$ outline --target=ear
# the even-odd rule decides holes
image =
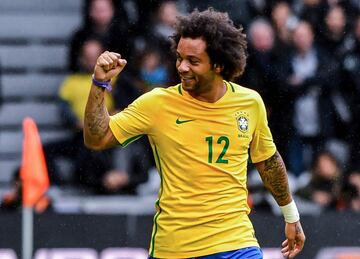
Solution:
[[[213,66],[216,73],[221,73],[222,69],[223,71],[223,66],[222,66],[218,64],[214,63],[214,65]]]

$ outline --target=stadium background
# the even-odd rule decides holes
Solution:
[[[67,61],[70,35],[83,23],[85,2],[78,0],[46,1],[37,0],[0,0],[0,49],[1,79],[0,88],[1,92],[0,121],[0,197],[11,188],[13,173],[21,158],[21,145],[22,141],[21,122],[26,115],[32,116],[38,124],[43,142],[60,138],[68,133],[61,128],[56,102],[56,97],[59,86],[67,74]],[[147,249],[151,230],[153,206],[156,196],[89,196],[71,188],[63,189],[54,188],[49,192],[54,200],[52,211],[35,216],[35,250],[42,248],[92,248],[99,252],[110,247],[138,247]],[[359,258],[359,251],[353,258],[345,252],[338,256],[331,250],[331,256],[316,257],[321,248],[352,247],[356,250],[360,248],[360,223],[359,214],[351,211],[339,212],[332,211],[305,215],[302,221],[308,238],[304,253],[298,258],[307,258],[328,259]],[[252,216],[259,240],[263,247],[278,249],[283,238],[283,222],[280,216],[273,213],[255,213]],[[15,251],[20,259],[21,233],[21,215],[19,211],[0,211],[0,254],[6,256],[1,251]],[[233,4],[241,6],[246,2],[244,1],[224,1]]]

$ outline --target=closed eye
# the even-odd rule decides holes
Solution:
[[[194,65],[198,65],[199,63],[199,61],[195,60],[190,60],[190,64]]]

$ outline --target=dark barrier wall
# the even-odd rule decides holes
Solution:
[[[148,248],[151,233],[152,223],[152,216],[102,215],[63,215],[48,213],[41,215],[36,215],[34,221],[34,242],[35,250],[41,248],[93,248],[99,251],[111,247],[137,247]],[[360,246],[360,214],[340,213],[327,213],[317,217],[304,216],[302,219],[303,226],[307,236],[306,246],[301,256],[296,258],[309,259],[314,258],[319,249],[323,247],[344,246]],[[283,233],[284,224],[282,218],[267,214],[255,214],[251,216],[261,246],[266,247],[279,247],[284,238]],[[0,213],[0,248],[9,248],[14,250],[20,259],[21,243],[21,213]]]

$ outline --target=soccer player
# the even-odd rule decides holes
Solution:
[[[176,66],[181,80],[180,84],[167,88],[156,88],[135,100],[129,107],[113,116],[109,116],[104,103],[104,90],[109,87],[109,80],[119,74],[127,63],[119,54],[107,51],[101,54],[94,69],[92,86],[85,113],[85,122],[84,139],[87,146],[93,149],[98,150],[118,145],[125,146],[144,135],[148,137],[151,144],[161,181],[149,252],[151,258],[201,258],[205,259],[236,258],[262,259],[262,253],[254,233],[253,227],[248,217],[250,211],[247,201],[246,175],[249,156],[259,172],[264,183],[279,205],[284,215],[286,240],[282,244],[282,254],[288,258],[293,258],[302,250],[305,238],[299,219],[299,214],[288,187],[287,173],[283,160],[277,151],[268,127],[264,104],[258,93],[231,82],[237,76],[242,74],[246,61],[246,40],[242,30],[235,27],[227,14],[209,9],[203,12],[195,11],[184,17],[180,17],[173,38],[173,47],[177,55]]]

